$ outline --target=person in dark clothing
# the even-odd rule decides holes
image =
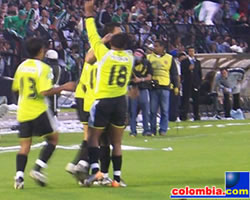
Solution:
[[[107,6],[106,8],[102,10],[99,14],[98,21],[99,27],[100,25],[103,29],[104,27],[104,25],[111,22],[112,21],[112,17],[111,12],[112,14],[112,8],[111,6]]]
[[[149,126],[150,104],[149,92],[150,86],[150,80],[151,82],[153,72],[151,64],[146,58],[146,56],[143,50],[142,49],[138,49],[134,52],[135,60],[136,58],[135,66],[133,72],[133,78],[131,82],[132,86],[134,87],[138,87],[139,91],[139,96],[136,98],[130,98],[130,125],[131,131],[130,135],[132,136],[136,136],[137,135],[136,128],[136,118],[138,113],[138,109],[139,107],[142,111],[143,121],[143,135],[149,135],[151,132]]]
[[[193,102],[193,106],[194,120],[200,120],[199,111],[199,92],[201,84],[202,76],[200,61],[198,60],[194,57],[195,51],[194,47],[190,46],[186,49],[188,50],[188,55],[186,59],[181,62],[181,71],[182,91],[183,91],[181,107],[180,119],[184,121],[187,120],[187,115],[189,111],[189,101],[190,97],[192,98]]]
[[[213,111],[217,119],[221,119],[221,117],[219,115],[218,95],[214,90],[213,92],[213,88],[216,71],[209,71],[206,75],[204,79],[201,84],[200,90],[200,94],[199,101],[200,105],[213,105]]]

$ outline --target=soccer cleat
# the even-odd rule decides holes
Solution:
[[[108,177],[107,177],[103,178],[103,179],[99,181],[99,185],[106,186],[111,186],[112,184],[112,179]]]
[[[23,189],[24,187],[24,179],[21,177],[16,178],[18,177],[14,177],[15,182],[14,183],[14,188],[17,189]]]
[[[115,180],[112,181],[112,187],[127,187],[127,185],[121,178],[120,182],[118,182]]]
[[[80,183],[84,184],[84,180],[88,177],[89,173],[89,164],[85,161],[81,160],[81,162],[80,160],[76,166],[75,164],[74,170],[75,172],[73,174],[76,178],[78,181],[78,182],[82,182]]]
[[[88,187],[89,187],[96,181],[102,180],[103,178],[103,173],[99,171],[95,174],[91,175],[86,179],[84,181],[84,185]]]
[[[77,166],[72,163],[68,163],[65,168],[66,172],[71,173],[69,174],[74,175],[75,173],[75,167]]]
[[[36,183],[37,183],[41,186],[43,187],[46,186],[47,182],[47,177],[45,175],[38,171],[34,170],[33,169],[30,173],[30,177],[34,179]]]

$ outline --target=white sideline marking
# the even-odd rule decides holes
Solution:
[[[227,127],[223,124],[217,124],[216,127],[221,128]]]
[[[148,150],[155,150],[152,148],[138,147],[132,146],[122,145],[122,150],[129,151]],[[15,152],[19,150],[20,148],[20,146],[12,146],[8,147],[0,147],[0,153],[13,152]],[[56,149],[73,150],[78,150],[80,147],[80,145],[73,145],[69,146],[57,145]],[[46,142],[40,142],[42,143],[38,143],[31,146],[31,149],[36,149],[44,146],[45,144],[46,146]]]
[[[229,122],[231,123],[221,124],[200,124],[185,126],[180,125],[179,123],[172,127],[172,131],[174,129],[192,129],[203,128],[215,127],[222,128],[230,126],[243,126],[250,125],[250,123],[249,122],[243,123],[245,122]],[[67,120],[65,121],[60,121],[59,132],[62,133],[79,133],[83,132],[83,127],[81,123],[77,120]],[[13,125],[16,125],[16,122],[12,120],[13,121],[3,121],[5,122],[0,121],[0,135],[17,134],[18,132],[17,130],[13,131],[9,128]],[[143,131],[142,124],[140,123],[137,124],[139,125],[137,128],[138,133],[142,133]],[[130,127],[128,125],[125,130],[130,131]]]
[[[210,124],[206,124],[208,125],[203,125],[203,127],[208,128],[209,127],[213,127],[215,125]]]
[[[200,128],[202,126],[198,125],[191,125],[193,126],[188,126],[188,128],[194,128],[192,129],[196,128]]]

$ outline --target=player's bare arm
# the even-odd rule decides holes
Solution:
[[[68,91],[74,91],[76,86],[76,83],[72,81],[70,82],[68,82],[58,87],[55,87],[50,89],[46,91],[41,92],[42,95],[45,96],[51,96],[55,94],[61,94],[59,93],[63,90]]]

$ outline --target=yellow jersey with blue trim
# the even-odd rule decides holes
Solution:
[[[157,80],[160,86],[170,86],[170,71],[172,63],[173,60],[171,55],[167,54],[166,54],[163,56],[159,56],[153,53],[148,55],[147,54],[147,58],[150,62],[152,66],[153,72],[152,80]]]
[[[109,50],[102,42],[100,37],[97,32],[95,24],[94,18],[86,18],[86,26],[89,40],[91,47],[94,51],[94,53],[97,59],[97,70],[96,85],[94,93],[95,99],[110,98],[122,96],[127,93],[127,86],[130,80],[132,69],[134,62],[134,58],[131,50]]]
[[[39,60],[33,59],[27,59],[19,65],[16,72],[14,76],[14,82],[13,80],[12,90],[19,92],[18,105],[17,115],[17,119],[19,122],[23,122],[32,120],[36,118],[48,109],[48,104],[47,106],[46,98],[40,92],[46,91],[52,88],[53,74],[52,69],[46,64]]]

